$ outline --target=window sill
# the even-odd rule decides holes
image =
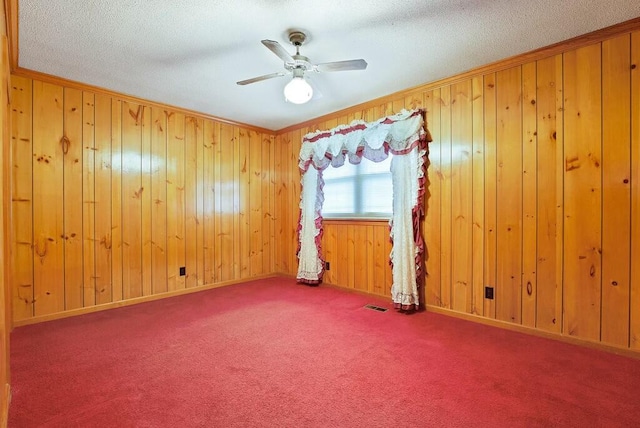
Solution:
[[[335,217],[331,218],[326,218],[326,216],[323,220],[323,225],[350,225],[369,226],[367,225],[373,226],[388,225],[390,218],[370,217],[359,217],[339,218]]]

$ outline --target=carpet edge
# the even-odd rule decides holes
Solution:
[[[213,289],[233,285],[281,276],[277,274],[266,274],[253,277],[226,281],[195,287],[171,291],[160,294],[156,294],[119,301],[77,309],[38,316],[13,322],[13,327],[19,327],[82,315],[123,307],[174,297]]]
[[[426,305],[426,311],[457,318],[476,323],[490,326],[553,340],[602,351],[640,360],[640,351],[636,351],[628,348],[624,348],[580,338],[536,329],[499,320],[491,319],[471,314],[463,313],[440,307],[431,305]]]

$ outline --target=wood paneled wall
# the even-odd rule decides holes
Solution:
[[[18,322],[65,312],[167,293],[264,276],[272,273],[274,184],[272,172],[276,149],[273,134],[221,123],[109,96],[19,76],[12,76],[12,115],[13,197],[11,206],[13,219],[13,317]],[[186,268],[186,275],[180,276],[180,267]]]
[[[10,385],[10,367],[9,363],[10,349],[11,312],[10,307],[10,230],[9,226],[11,190],[10,183],[10,155],[9,114],[10,108],[9,101],[9,54],[6,21],[6,5],[4,0],[0,4],[0,115],[1,131],[0,136],[1,140],[0,159],[0,200],[3,206],[0,212],[0,252],[0,310],[0,427],[7,427],[9,406],[11,394]]]
[[[341,112],[338,116],[282,133],[275,138],[282,150],[276,164],[278,186],[277,227],[283,238],[275,253],[277,270],[295,275],[295,227],[292,221],[298,216],[299,178],[296,162],[301,134],[318,129],[329,129],[357,118],[371,121],[406,108],[424,107],[433,141],[429,148],[427,213],[423,225],[427,248],[426,304],[433,307],[625,349],[640,350],[640,32],[627,32],[605,40],[521,64],[460,79],[450,84],[435,85],[403,96],[392,96],[364,109]],[[388,261],[386,224],[326,222],[322,250],[331,267],[324,278],[327,283],[389,296]],[[484,286],[494,287],[495,299],[485,299]]]

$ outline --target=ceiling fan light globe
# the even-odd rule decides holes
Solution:
[[[305,79],[301,77],[295,77],[284,87],[284,94],[286,101],[296,104],[303,104],[307,102],[312,98],[313,94],[313,89],[309,83]]]

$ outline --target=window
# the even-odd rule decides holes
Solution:
[[[392,180],[390,170],[391,154],[387,159],[381,162],[374,162],[364,158],[359,165],[350,164],[347,158],[343,166],[336,168],[329,166],[323,171],[324,185],[324,201],[322,213],[325,218],[369,218],[373,217],[388,218],[392,215]]]

